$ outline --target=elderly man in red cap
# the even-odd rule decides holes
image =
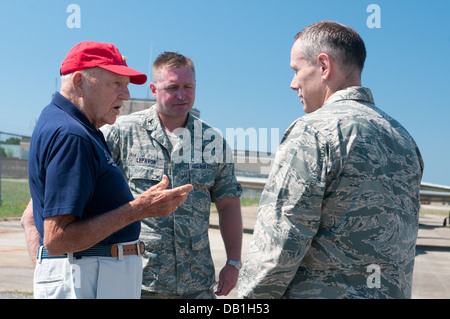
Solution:
[[[89,41],[80,43],[70,50],[61,67],[62,83],[60,92],[55,94],[51,103],[42,111],[31,140],[29,162],[29,180],[32,199],[22,218],[22,224],[25,229],[29,251],[35,257],[34,298],[140,298],[142,275],[141,255],[145,249],[139,241],[140,220],[150,217],[167,216],[183,203],[193,185],[187,185],[174,189],[166,190],[169,181],[166,177],[159,183],[134,199],[120,170],[112,158],[99,128],[105,124],[113,124],[124,101],[129,99],[128,83],[143,84],[147,81],[146,75],[128,67],[124,58],[114,45]]]

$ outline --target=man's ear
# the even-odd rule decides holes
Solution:
[[[332,66],[331,59],[329,55],[325,53],[318,54],[317,61],[319,65],[323,80],[327,80],[330,79],[331,74],[332,70]]]
[[[83,85],[84,77],[82,73],[83,72],[77,71],[73,74],[72,79],[72,83],[73,87],[78,95],[81,96],[83,95]]]
[[[156,99],[157,97],[157,92],[155,84],[153,83],[154,82],[150,83],[150,89],[154,98]]]

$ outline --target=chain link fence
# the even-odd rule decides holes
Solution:
[[[0,131],[0,175],[2,179],[28,179],[28,158],[30,141],[31,137],[14,134]],[[0,184],[0,206],[2,202],[2,198],[1,183]]]

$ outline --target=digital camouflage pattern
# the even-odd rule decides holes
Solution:
[[[162,180],[163,174],[167,175],[170,181],[168,188],[176,187],[190,183],[194,185],[194,190],[190,192],[185,202],[173,213],[167,217],[148,218],[143,221],[140,239],[145,243],[143,286],[143,291],[179,294],[208,290],[215,281],[215,272],[210,250],[208,234],[211,201],[215,202],[229,197],[240,196],[241,188],[236,179],[232,154],[227,144],[220,134],[205,123],[190,114],[186,129],[182,133],[183,140],[173,147],[171,142],[161,124],[154,105],[150,109],[117,118],[115,125],[102,128],[113,157],[124,173],[132,192],[135,197]]]
[[[419,206],[419,191],[423,168],[423,162],[419,151],[413,139],[401,125],[376,107],[369,89],[358,87],[350,87],[333,94],[320,109],[296,120],[286,132],[282,140],[267,184],[262,195],[253,237],[240,279],[239,296],[250,298],[410,298],[418,226]]]

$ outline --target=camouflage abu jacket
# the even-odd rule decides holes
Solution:
[[[370,89],[351,87],[334,93],[320,109],[295,121],[286,132],[280,144],[268,182],[262,195],[252,242],[240,278],[239,295],[248,298],[410,298],[411,286],[418,228],[419,190],[423,169],[423,161],[414,140],[400,124],[375,107]]]
[[[190,114],[186,128],[182,133],[183,139],[174,148],[161,124],[154,104],[150,109],[118,118],[114,125],[102,128],[113,157],[124,173],[134,197],[161,181],[163,174],[168,175],[170,182],[168,189],[190,183],[194,186],[187,199],[177,210],[168,217],[148,218],[143,221],[140,238],[146,244],[146,252],[144,258],[143,289],[150,292],[169,293],[190,293],[208,289],[215,280],[215,272],[210,250],[208,234],[210,208],[211,202],[240,195],[241,188],[236,179],[232,154],[221,135],[205,123]]]

